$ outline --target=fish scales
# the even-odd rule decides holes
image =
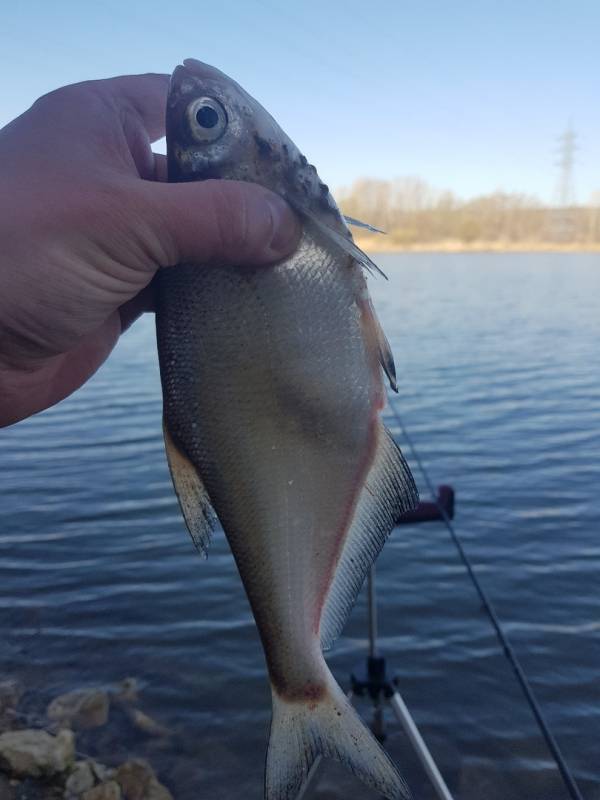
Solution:
[[[311,664],[301,670],[304,642],[318,635],[317,614],[332,567],[338,558],[346,522],[368,465],[364,456],[373,435],[371,372],[348,265],[341,265],[305,234],[293,258],[271,269],[197,268],[189,265],[169,272],[163,312],[180,323],[161,359],[165,382],[179,387],[173,400],[168,392],[164,408],[174,440],[184,443],[187,455],[198,468],[240,566],[268,657],[271,676],[277,688],[299,696],[312,676]],[[188,362],[182,363],[177,342],[185,336]],[[289,670],[289,649],[294,650],[293,673]],[[336,343],[335,349],[321,347],[323,339]],[[192,330],[183,328],[189,318],[196,320]],[[273,605],[272,593],[280,599]]]
[[[409,796],[395,767],[353,711],[328,669],[320,645],[338,634],[367,568],[389,532],[398,511],[412,507],[417,497],[409,471],[378,418],[384,401],[380,362],[387,345],[374,316],[360,263],[327,234],[328,225],[352,242],[336,207],[314,171],[265,111],[231,79],[199,62],[187,61],[173,75],[167,114],[169,177],[173,180],[244,177],[278,191],[301,211],[309,196],[300,244],[290,257],[271,267],[204,266],[184,264],[161,272],[158,287],[157,334],[164,403],[165,443],[176,490],[192,537],[205,552],[215,511],[232,549],[261,637],[272,687],[273,710],[265,789],[267,800],[292,800],[299,791],[312,761],[318,753],[340,759],[362,780],[391,799]],[[202,138],[213,135],[216,115],[225,127],[216,140]],[[196,118],[213,123],[207,131],[195,131]],[[294,163],[304,180],[294,181]]]

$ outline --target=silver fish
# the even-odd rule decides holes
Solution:
[[[167,105],[168,179],[177,181],[225,178],[258,182],[285,197],[303,219],[303,235],[295,254],[274,266],[261,268],[183,265],[161,271],[158,287],[157,336],[164,401],[164,428],[167,457],[185,521],[196,545],[205,554],[217,516],[226,533],[252,608],[264,648],[272,689],[273,711],[266,767],[266,800],[294,800],[317,754],[338,759],[363,781],[388,798],[408,798],[409,792],[395,766],[356,714],[326,665],[323,654],[340,633],[367,572],[400,513],[413,508],[418,498],[410,471],[379,417],[385,399],[381,365],[395,387],[393,359],[370,302],[363,270],[377,268],[355,244],[326,185],[272,117],[234,81],[214,68],[189,59],[173,73]]]

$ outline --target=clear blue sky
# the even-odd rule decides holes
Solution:
[[[2,10],[0,26],[0,120],[3,124],[26,108],[38,95],[65,83],[132,72],[169,71],[185,57],[196,57],[226,70],[265,105],[317,167],[323,179],[335,188],[361,176],[389,177],[419,175],[437,188],[449,188],[466,197],[500,188],[531,193],[551,202],[556,182],[556,139],[571,119],[579,138],[575,176],[576,199],[583,201],[600,188],[600,6],[599,0],[409,0],[299,0],[295,3],[278,0],[240,0],[132,2],[112,0],[92,2],[8,2]]]

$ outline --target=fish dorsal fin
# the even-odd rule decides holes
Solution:
[[[387,276],[354,242],[350,236],[349,231],[347,236],[326,223],[316,214],[308,208],[296,201],[294,197],[289,197],[288,200],[294,209],[309,220],[329,241],[332,244],[351,257],[370,273],[376,272],[387,280]]]
[[[370,224],[344,214],[344,219],[347,225],[362,228],[371,232],[376,233],[382,234],[386,235],[386,232]]]
[[[321,646],[325,651],[331,647],[342,631],[369,569],[378,555],[401,514],[414,508],[418,501],[418,493],[410,470],[399,449],[388,430],[380,423],[378,434],[378,444],[375,457],[356,507],[352,523],[349,530],[337,565],[333,582],[325,600],[320,627]]]
[[[198,471],[189,459],[174,442],[163,420],[163,432],[168,463],[176,494],[189,532],[194,544],[203,557],[206,559],[212,533],[218,520]]]

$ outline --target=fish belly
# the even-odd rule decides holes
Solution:
[[[173,440],[197,469],[228,539],[248,595],[262,640],[274,689],[286,698],[317,696],[323,688],[326,672],[319,645],[319,625],[323,607],[359,496],[375,452],[382,383],[376,354],[369,345],[360,297],[360,269],[330,254],[307,232],[293,257],[271,268],[200,267],[185,265],[163,272],[158,320],[159,347],[165,403],[165,424]]]

